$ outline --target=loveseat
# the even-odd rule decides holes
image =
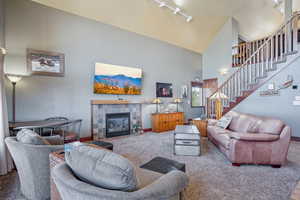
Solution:
[[[215,144],[226,156],[234,166],[239,166],[242,164],[260,164],[271,165],[274,167],[280,167],[286,162],[291,136],[291,128],[280,120],[267,117],[262,117],[249,114],[245,114],[233,111],[231,111],[225,115],[232,118],[227,128],[225,129],[217,126],[217,120],[212,119],[208,120],[208,126],[207,131],[209,140]]]

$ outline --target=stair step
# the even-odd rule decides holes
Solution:
[[[256,77],[256,79],[264,79],[268,77],[269,76],[266,75],[262,76]]]
[[[284,56],[293,55],[298,53],[298,51],[290,51],[292,52],[285,53]]]

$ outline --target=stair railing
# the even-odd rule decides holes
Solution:
[[[253,91],[259,82],[259,80],[267,77],[267,72],[276,70],[276,64],[281,63],[286,61],[286,56],[290,54],[296,53],[298,49],[298,24],[300,17],[300,12],[296,12],[293,16],[282,25],[275,33],[270,36],[257,48],[255,52],[250,55],[243,63],[211,96],[207,98],[207,118],[215,118],[215,101],[210,99],[216,92],[220,92],[226,95],[229,99],[222,100],[223,110],[223,114],[224,114],[234,107],[239,101],[238,97],[242,97],[249,92]]]

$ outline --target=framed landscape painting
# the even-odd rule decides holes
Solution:
[[[142,70],[138,68],[126,67],[100,63],[95,63],[94,90],[94,94],[106,94],[127,95],[140,95],[142,90]]]
[[[27,49],[27,68],[28,72],[32,75],[36,75],[57,76],[64,76],[65,68],[65,58],[64,54],[60,53],[44,51],[29,49]]]

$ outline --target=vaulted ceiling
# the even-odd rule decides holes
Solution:
[[[33,1],[71,13],[108,24],[130,31],[170,43],[194,51],[201,53],[206,49],[216,34],[229,17],[234,17],[239,23],[240,35],[249,40],[258,39],[268,35],[277,29],[283,20],[283,16],[278,10],[273,7],[273,0],[165,0],[171,4],[176,5],[183,9],[188,14],[193,16],[193,20],[188,24],[184,18],[173,14],[165,8],[159,8],[157,4],[152,0],[57,0],[33,0]]]

